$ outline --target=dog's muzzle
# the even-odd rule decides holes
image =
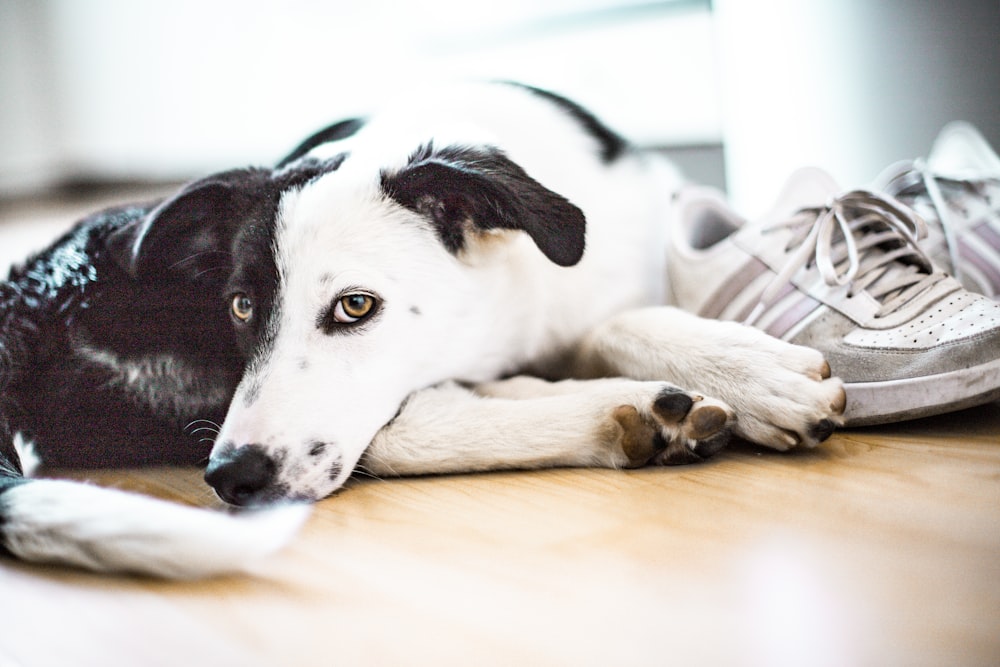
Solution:
[[[222,453],[211,458],[205,473],[205,480],[225,503],[241,506],[255,505],[277,500],[283,497],[283,490],[276,484],[277,476],[277,465],[261,446],[252,444],[236,448],[232,447],[225,448]]]

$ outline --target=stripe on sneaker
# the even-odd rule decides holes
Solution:
[[[766,264],[755,258],[751,258],[741,269],[733,273],[730,279],[721,285],[702,307],[699,314],[704,317],[717,320],[721,315],[753,281],[769,270]]]
[[[758,285],[753,285],[753,290],[747,292],[753,294],[753,299],[746,299],[741,308],[734,313],[730,319],[741,322],[746,322],[756,310],[760,307],[761,299],[765,290],[770,286],[773,276],[767,276],[767,280]],[[761,321],[770,321],[769,313],[773,314],[775,307],[796,290],[795,286],[791,283],[786,283],[771,300],[771,305],[757,314],[754,326],[761,329]]]
[[[759,327],[774,337],[781,338],[801,321],[822,305],[818,301],[809,296],[796,291],[796,293],[785,299],[780,303],[775,305],[773,310],[777,311],[779,307],[784,309],[779,313],[767,324]]]
[[[799,334],[807,329],[812,325],[814,321],[822,317],[831,310],[829,306],[820,302],[814,310],[803,317],[788,330],[782,334],[781,339],[789,342],[794,341]]]
[[[993,230],[988,221],[984,221],[968,231],[958,242],[959,254],[964,261],[971,265],[966,272],[978,274],[981,278],[978,283],[994,286],[1000,285],[1000,236]]]
[[[981,222],[971,229],[971,233],[982,239],[996,252],[1000,255],[1000,232],[992,225],[990,220],[986,219]]]

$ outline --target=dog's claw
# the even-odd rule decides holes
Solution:
[[[842,389],[841,390],[836,398],[831,404],[830,408],[834,414],[839,416],[844,414],[847,402],[846,392]]]
[[[820,443],[828,439],[832,435],[837,425],[832,421],[828,419],[825,419],[814,425],[810,430],[809,436],[817,443]]]

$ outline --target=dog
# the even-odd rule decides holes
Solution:
[[[5,306],[3,386],[7,472],[0,480],[0,536],[6,549],[21,559],[54,561],[97,569],[182,577],[215,574],[285,541],[303,519],[302,505],[335,493],[358,468],[379,476],[561,466],[625,467],[693,462],[712,456],[735,437],[778,449],[817,445],[842,421],[844,390],[818,351],[787,344],[740,324],[704,320],[665,305],[665,227],[672,195],[682,178],[664,158],[633,147],[582,107],[550,92],[510,82],[428,91],[362,119],[345,120],[311,136],[274,168],[235,170],[196,181],[163,203],[108,211],[86,222],[7,281],[16,288]],[[146,499],[65,482],[23,478],[13,448],[14,433],[28,433],[44,459],[67,464],[198,460],[199,448],[177,442],[190,424],[209,424],[214,434],[204,479],[230,506],[279,506],[235,517],[155,503],[158,516],[184,514],[184,519],[145,520],[142,535],[103,535],[98,549],[88,525],[103,519],[61,499],[82,492],[114,497],[99,507],[113,516],[150,515]],[[199,525],[224,525],[211,536],[184,534],[188,518]],[[59,267],[76,251],[86,258],[67,280]],[[32,298],[38,271],[59,288]],[[95,415],[89,434],[74,427],[79,414]],[[37,518],[41,506],[56,507],[57,522]],[[196,561],[214,538],[209,565]],[[68,359],[82,370],[65,373]]]

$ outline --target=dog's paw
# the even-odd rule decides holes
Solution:
[[[784,342],[759,331],[748,329],[751,333],[748,347],[732,346],[724,357],[731,367],[731,374],[727,374],[725,386],[708,388],[731,403],[738,414],[733,434],[746,440],[782,451],[798,447],[813,447],[824,441],[844,422],[843,415],[846,405],[846,394],[841,380],[831,376],[830,367],[821,353],[814,349]]]
[[[617,406],[611,415],[617,428],[615,435],[616,444],[627,460],[624,466],[632,468],[647,465],[673,465],[699,462],[714,455],[728,444],[734,419],[734,412],[722,402],[693,393],[686,392],[671,385],[665,385],[647,400]]]

